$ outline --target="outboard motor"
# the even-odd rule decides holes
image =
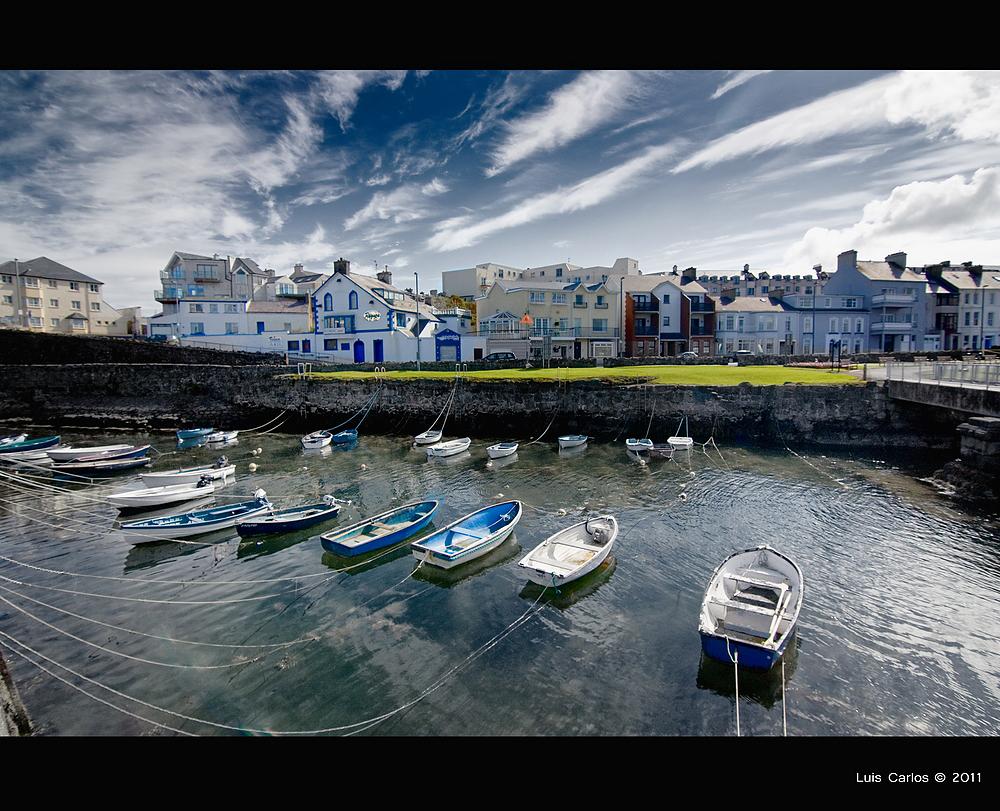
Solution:
[[[328,494],[323,496],[323,503],[332,506],[337,503],[338,500],[330,494]]]
[[[259,501],[266,501],[266,491],[262,488],[258,488],[253,494],[254,498]]]
[[[203,488],[212,484],[212,478],[208,476],[201,476],[196,486],[199,488]]]
[[[215,463],[214,468],[220,469],[228,464],[229,460],[225,455],[221,455],[223,456],[218,457]]]

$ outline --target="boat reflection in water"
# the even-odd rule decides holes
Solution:
[[[545,589],[542,601],[560,610],[565,610],[594,593],[609,580],[617,565],[616,558],[612,554],[591,572],[579,579],[571,582],[558,588],[546,587],[530,582],[526,584],[519,594],[523,600],[536,601]]]
[[[518,460],[518,455],[516,451],[515,453],[509,456],[488,460],[487,467],[494,470],[500,469],[516,463]]]
[[[356,575],[376,568],[382,565],[407,556],[410,554],[409,544],[413,538],[407,538],[394,547],[379,549],[367,554],[354,556],[341,556],[324,550],[321,561],[323,565],[333,570],[340,571],[348,575]],[[429,528],[432,532],[433,524],[429,524]]]
[[[428,463],[447,466],[456,464],[463,461],[467,461],[472,458],[472,453],[467,450],[458,454],[450,456],[427,456]]]
[[[199,448],[207,445],[206,439],[202,436],[179,440],[178,441],[176,447],[179,450]]]
[[[739,676],[739,694],[741,700],[747,699],[768,709],[780,704],[782,695],[782,669],[780,660],[771,670],[763,670],[740,667]],[[709,690],[721,696],[735,698],[736,692],[734,672],[734,665],[716,660],[702,653],[695,685],[700,689]],[[797,634],[789,642],[783,657],[786,689],[797,667],[799,640]]]
[[[413,577],[445,588],[449,588],[469,578],[477,576],[492,568],[513,558],[521,551],[521,545],[516,541],[516,530],[502,543],[494,549],[482,556],[460,565],[447,569],[427,564],[419,566],[413,573]]]
[[[582,445],[567,448],[559,447],[558,450],[558,455],[563,458],[569,458],[587,455],[588,447],[587,443]]]
[[[204,551],[209,546],[214,547],[217,557],[231,554],[226,549],[226,542],[239,538],[234,528],[225,528],[211,533],[206,533],[186,542],[168,540],[156,541],[146,541],[132,546],[125,559],[124,572],[126,573],[156,566],[176,558]]]
[[[303,447],[301,450],[302,455],[306,456],[323,457],[328,457],[332,455],[334,449],[328,445],[323,447],[307,448]]]
[[[302,530],[241,538],[237,550],[237,558],[252,558],[272,554],[284,550],[315,537],[317,533],[313,527]]]

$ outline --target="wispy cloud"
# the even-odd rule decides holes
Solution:
[[[905,71],[875,79],[849,89],[833,93],[814,101],[745,127],[713,141],[681,162],[673,171],[682,172],[698,167],[707,167],[742,156],[756,154],[772,149],[818,142],[835,136],[905,125],[921,125],[931,138],[949,134],[964,140],[1000,141],[1000,71]]]
[[[346,129],[363,90],[372,85],[382,85],[391,90],[400,88],[407,74],[407,70],[338,70],[321,72],[319,76],[318,96],[332,114],[336,116],[340,122],[342,130]]]
[[[642,91],[644,74],[631,71],[619,71],[609,70],[584,73],[551,93],[543,107],[505,124],[505,137],[492,153],[493,164],[485,171],[487,176],[497,175],[517,163],[537,154],[561,147],[618,118],[630,108]]]
[[[772,70],[744,70],[737,71],[718,87],[711,97],[714,101],[726,93],[744,84],[757,76],[764,75],[773,72]]]
[[[585,209],[596,205],[619,194],[642,180],[647,173],[673,156],[677,147],[671,143],[651,148],[634,158],[610,169],[587,178],[574,185],[537,196],[518,205],[501,215],[475,222],[470,214],[439,222],[435,227],[435,232],[427,242],[427,248],[441,252],[472,246],[490,235],[546,217]]]
[[[389,192],[376,192],[367,205],[357,211],[343,222],[345,230],[351,230],[374,220],[390,220],[394,223],[398,224],[426,218],[434,212],[429,199],[448,192],[448,186],[437,177],[424,184],[414,183],[402,185]]]

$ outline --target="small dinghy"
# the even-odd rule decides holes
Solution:
[[[153,507],[201,498],[215,491],[215,485],[209,477],[204,477],[196,483],[185,483],[120,491],[107,496],[107,501],[120,509],[135,509]]]
[[[148,542],[143,540],[135,541],[136,536],[148,536],[148,541],[168,540],[213,532],[217,530],[233,527],[238,520],[266,513],[270,513],[273,509],[263,489],[255,491],[253,500],[185,513],[170,515],[146,520],[121,523],[121,528],[137,543]]]
[[[652,449],[654,444],[652,440],[646,438],[642,439],[636,439],[630,438],[625,441],[627,451],[638,453],[648,452]]]
[[[149,485],[191,483],[199,481],[203,477],[208,477],[214,481],[226,479],[235,474],[236,465],[229,463],[227,457],[221,456],[213,464],[167,471],[138,474]]]
[[[239,431],[218,431],[205,435],[205,441],[208,443],[228,442],[234,440],[238,435]]]
[[[668,444],[675,449],[689,449],[694,445],[693,440],[688,434],[688,419],[685,415],[679,423],[676,434],[668,439]],[[681,436],[681,427],[682,423],[684,427],[684,434]]]
[[[0,462],[13,464],[22,463],[27,463],[30,465],[39,465],[44,466],[53,464],[52,460],[47,455],[45,450],[36,450],[20,452],[8,453],[0,455]]]
[[[586,445],[589,437],[585,435],[566,435],[558,437],[558,445],[560,449],[579,447]]]
[[[111,454],[115,452],[133,449],[135,446],[127,444],[85,447],[76,447],[68,446],[46,451],[47,455],[55,462],[67,462],[76,461],[85,456],[89,456],[101,454]]]
[[[791,559],[768,546],[763,545],[730,555],[713,573],[701,607],[699,630],[705,655],[717,660],[757,669],[770,669],[782,655],[793,635],[803,599],[803,579],[800,569]]]
[[[357,429],[348,429],[332,435],[331,439],[334,444],[348,444],[357,441],[358,437],[358,433]]]
[[[668,443],[653,443],[649,448],[647,452],[650,457],[655,458],[671,458],[674,450],[674,447]]]
[[[432,500],[412,503],[387,511],[373,517],[362,520],[345,528],[321,535],[321,542],[324,549],[333,554],[343,556],[356,556],[394,545],[419,532],[430,522],[439,505],[439,501]]]
[[[514,500],[491,505],[474,512],[456,521],[424,538],[411,544],[411,551],[416,559],[437,567],[448,569],[461,565],[484,555],[504,542],[511,535],[523,512],[522,502]]]
[[[203,437],[211,434],[216,431],[214,427],[207,428],[198,428],[177,430],[176,435],[178,440],[186,440]]]
[[[87,454],[76,457],[73,461],[79,463],[100,462],[133,459],[141,458],[146,456],[151,446],[147,444],[142,446],[124,446],[124,448],[119,450],[111,450],[97,453]]]
[[[280,533],[302,530],[335,518],[342,509],[334,497],[327,495],[322,502],[290,508],[273,512],[269,515],[260,516],[239,520],[236,524],[236,530],[241,537]]]
[[[444,432],[440,430],[428,430],[415,436],[414,441],[415,445],[428,445],[440,442]]]
[[[447,457],[454,456],[468,450],[471,444],[471,438],[467,437],[444,442],[440,442],[434,445],[428,446],[426,450],[428,457]]]
[[[26,439],[19,441],[13,441],[0,446],[0,454],[16,453],[42,450],[55,447],[60,443],[61,436],[56,435],[32,439]]]
[[[559,586],[581,578],[601,565],[610,553],[618,533],[618,522],[613,516],[606,515],[592,518],[557,532],[541,543],[517,564],[526,570],[527,575],[531,581],[544,586]]]
[[[327,447],[332,441],[332,434],[326,430],[314,432],[302,437],[300,441],[304,448],[310,449]]]
[[[146,456],[136,458],[114,459],[105,459],[90,461],[78,461],[66,463],[53,463],[52,468],[54,472],[60,472],[75,473],[84,475],[97,472],[118,472],[144,466],[151,464],[151,460]]]
[[[519,445],[515,442],[501,442],[487,448],[487,453],[490,459],[498,459],[510,456],[517,452]]]

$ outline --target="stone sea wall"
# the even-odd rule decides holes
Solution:
[[[851,386],[668,386],[619,385],[596,381],[576,381],[562,386],[553,382],[477,382],[461,379],[448,422],[448,435],[535,437],[552,422],[547,438],[570,432],[610,439],[644,435],[653,410],[652,438],[661,440],[674,433],[680,415],[688,415],[691,435],[700,441],[713,434],[718,441],[886,447],[956,448],[959,416],[948,411],[890,399],[884,387],[874,384]],[[243,367],[211,365],[170,365],[73,364],[58,366],[0,366],[0,424],[172,431],[180,426],[205,425],[234,429],[260,425],[284,410],[288,415],[282,431],[302,432],[331,427],[348,418],[383,384],[381,394],[365,422],[364,432],[414,434],[424,430],[439,413],[453,385],[453,380],[409,380],[381,383],[374,379],[332,382],[296,378],[287,367]]]

